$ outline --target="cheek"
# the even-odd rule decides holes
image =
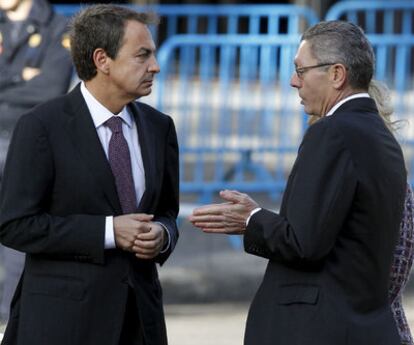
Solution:
[[[309,100],[316,101],[316,102],[320,101],[323,97],[324,92],[322,87],[319,86],[318,82],[316,82],[311,85],[307,84],[305,88],[304,86],[304,92]]]
[[[315,95],[315,89],[310,86],[309,83],[303,83],[302,85],[301,92],[302,96],[308,100],[313,100]]]

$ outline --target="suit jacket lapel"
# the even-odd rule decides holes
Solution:
[[[86,104],[81,93],[79,85],[68,95],[70,102],[70,106],[67,111],[69,115],[68,126],[71,139],[72,138],[73,144],[77,149],[82,158],[83,162],[88,166],[90,171],[95,177],[100,184],[104,193],[117,215],[122,213],[114,179],[110,166],[98,136],[92,119]]]
[[[155,146],[150,135],[151,131],[145,118],[136,103],[131,103],[128,105],[128,109],[133,116],[137,126],[139,142],[140,145],[145,174],[145,191],[138,206],[138,212],[145,212],[148,208],[151,201],[151,188],[153,181],[154,176],[155,152]]]

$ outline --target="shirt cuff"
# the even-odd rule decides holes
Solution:
[[[257,207],[259,208],[254,208],[256,209],[252,210],[249,216],[246,221],[246,227],[247,227],[252,216],[261,210],[263,208]]]
[[[113,221],[113,216],[108,216],[106,217],[105,230],[105,249],[112,249],[116,247],[114,232]]]
[[[167,233],[168,239],[167,243],[165,245],[160,252],[160,254],[164,253],[165,252],[169,249],[171,243],[171,239],[170,234],[167,228],[163,223],[159,222],[154,222],[162,226],[166,233]]]

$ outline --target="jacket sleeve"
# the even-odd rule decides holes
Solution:
[[[48,137],[48,133],[42,122],[32,113],[22,117],[19,121],[14,132],[7,158],[0,196],[0,241],[4,245],[29,254],[36,254],[50,256],[59,259],[68,259],[103,263],[104,257],[104,239],[105,217],[98,215],[76,214],[63,217],[48,213],[50,203],[53,196],[54,166],[52,151]]]
[[[65,19],[61,18],[65,22],[59,23],[54,19],[49,29],[53,32],[47,36],[49,40],[45,46],[41,56],[41,63],[39,64],[40,74],[26,82],[20,75],[18,79],[13,76],[13,82],[6,83],[5,81],[0,93],[0,103],[3,102],[19,106],[31,107],[57,96],[66,93],[73,73],[73,69],[69,50],[63,46],[62,41],[66,28]]]
[[[325,121],[321,121],[310,127],[299,150],[297,158],[288,181],[281,209],[281,214],[277,214],[264,209],[253,215],[247,228],[244,240],[245,250],[250,253],[270,259],[285,262],[312,262],[320,260],[329,253],[342,227],[347,214],[351,206],[357,185],[357,178],[350,153],[343,143],[341,135]]]
[[[179,210],[179,155],[176,131],[174,124],[170,117],[165,150],[165,162],[161,194],[161,198],[158,205],[154,220],[160,222],[168,229],[170,237],[170,244],[168,249],[164,252],[159,254],[156,259],[162,265],[168,258],[174,249],[179,236],[176,221]]]

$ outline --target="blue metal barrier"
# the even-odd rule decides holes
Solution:
[[[157,107],[174,117],[178,132],[181,154],[181,191],[201,195],[200,203],[210,202],[213,194],[222,189],[236,189],[248,192],[265,192],[275,196],[283,190],[288,172],[295,156],[298,145],[302,135],[302,114],[297,92],[289,86],[290,77],[293,72],[293,61],[299,40],[299,35],[265,36],[261,35],[177,35],[165,41],[159,51],[158,57],[161,70],[158,86],[155,93]],[[184,66],[176,62],[182,60],[183,48],[192,48],[197,58],[194,62],[194,73],[190,75],[180,70]],[[279,68],[275,74],[269,74],[275,65]],[[276,60],[270,55],[271,48],[275,52]]]
[[[297,33],[301,32],[303,27],[307,27],[316,23],[318,19],[314,11],[306,7],[291,5],[187,5],[165,5],[151,6],[125,5],[140,10],[151,10],[158,14],[161,18],[160,30],[163,30],[157,34],[161,41],[177,34],[268,34],[273,35],[281,33]],[[55,5],[56,11],[66,16],[71,16],[77,12],[82,6],[76,5]]]
[[[394,52],[390,49],[385,49],[382,46],[377,52],[377,78],[384,80],[395,77],[396,82],[395,86],[398,92],[404,92],[406,88],[410,71],[406,69],[410,64],[412,55],[409,46],[406,42],[408,37],[414,34],[413,20],[414,14],[414,2],[408,1],[378,1],[372,2],[348,1],[335,4],[329,11],[326,16],[326,20],[344,19],[357,24],[363,28],[368,35],[377,34],[390,35],[399,35],[394,37],[398,43],[398,51]],[[398,60],[398,65],[393,69],[393,60]],[[395,44],[390,47],[395,47]]]
[[[151,8],[161,16],[161,25],[157,28],[159,32],[154,34],[160,43],[177,34],[241,34],[258,35],[297,34],[305,28],[318,22],[317,16],[310,8],[292,5],[257,5],[252,4],[248,5],[161,5]],[[183,49],[180,71],[189,75],[193,73],[195,52],[188,46]],[[276,73],[274,65],[268,68],[270,74]],[[270,49],[269,54],[276,60],[275,52]],[[228,49],[227,54],[234,55],[234,51]],[[208,55],[208,47],[204,54]],[[245,50],[244,54],[251,54]],[[228,68],[234,68],[231,64]],[[250,61],[255,64],[255,61]]]
[[[362,27],[367,34],[381,33],[386,34],[398,34],[396,33],[406,34],[413,33],[413,29],[412,25],[413,21],[414,3],[410,1],[344,1],[337,3],[331,7],[325,17],[328,20],[345,20],[356,23]]]
[[[395,119],[400,120],[413,120],[414,108],[414,93],[413,78],[414,72],[413,67],[414,57],[414,1],[374,1],[370,2],[344,1],[333,6],[326,15],[326,20],[334,20],[339,19],[351,21],[361,26],[365,31],[374,48],[376,55],[376,71],[375,78],[385,82],[391,90],[395,113]],[[402,144],[408,164],[411,184],[414,184],[414,129],[412,125],[402,123],[401,129],[397,132],[398,138]]]

